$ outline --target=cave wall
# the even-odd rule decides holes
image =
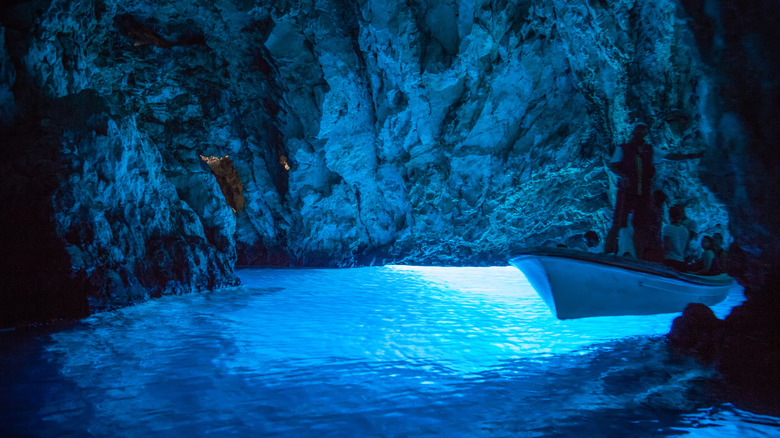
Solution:
[[[633,122],[643,120],[651,126],[650,142],[670,152],[707,151],[704,159],[660,164],[655,182],[698,223],[703,234],[718,229],[750,243],[772,241],[771,217],[759,214],[774,203],[755,200],[765,182],[778,177],[769,169],[755,173],[750,166],[765,162],[773,132],[750,122],[749,103],[757,94],[767,108],[753,113],[772,114],[778,100],[761,95],[761,85],[743,97],[731,78],[742,71],[729,66],[732,60],[714,49],[719,35],[746,32],[712,24],[712,3],[726,9],[732,2],[658,1],[494,1],[421,0],[402,2],[325,0],[292,2],[183,0],[151,2],[37,0],[4,5],[0,22],[0,125],[3,131],[3,194],[10,207],[3,212],[4,238],[12,244],[5,255],[6,302],[23,307],[33,320],[37,307],[52,297],[73,297],[67,315],[114,307],[156,296],[235,284],[234,264],[333,266],[382,263],[475,264],[503,263],[515,247],[559,243],[592,228],[605,235],[614,202],[615,182],[604,166],[616,145],[626,140]],[[229,157],[242,186],[243,208],[231,208],[218,179],[201,157]],[[752,65],[772,87],[771,65]],[[20,313],[10,309],[4,320]]]
[[[776,2],[761,0],[749,2],[698,0],[686,0],[682,2],[690,21],[702,59],[706,64],[711,83],[717,117],[713,117],[715,134],[708,143],[708,152],[703,160],[700,172],[705,183],[727,205],[736,238],[746,245],[751,245],[767,259],[775,259],[778,253],[778,237],[780,233],[780,174],[777,170],[780,165],[780,154],[777,150],[777,140],[780,136],[780,80],[777,73],[780,69],[780,5]]]
[[[611,214],[610,198],[615,191],[603,164],[616,144],[624,140],[633,122],[641,118],[653,124],[653,142],[673,152],[705,148],[700,114],[702,83],[707,81],[674,2],[663,2],[649,6],[627,2],[569,4],[530,2],[416,2],[390,6],[369,1],[341,15],[322,11],[346,10],[335,1],[315,12],[282,13],[266,42],[284,83],[295,83],[307,77],[300,71],[313,64],[321,69],[302,89],[307,95],[287,94],[296,112],[320,114],[312,131],[291,143],[290,206],[295,217],[287,238],[294,259],[307,263],[399,260],[417,263],[473,263],[501,261],[513,247],[557,242],[593,227],[602,233]],[[695,163],[664,164],[659,180],[675,202],[688,203],[692,215],[712,225],[729,226],[722,206],[699,181]],[[325,84],[322,101],[307,94]]]

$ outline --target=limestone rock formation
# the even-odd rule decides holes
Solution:
[[[235,264],[350,266],[377,263],[479,264],[502,263],[515,247],[562,242],[591,228],[604,235],[610,219],[616,184],[605,165],[616,145],[626,140],[632,123],[642,119],[651,125],[650,142],[669,152],[707,151],[704,159],[660,164],[655,182],[697,222],[702,233],[725,230],[727,239],[766,253],[776,243],[777,225],[759,213],[770,203],[752,203],[770,177],[751,170],[754,163],[776,163],[764,146],[772,132],[757,133],[741,98],[724,99],[724,91],[738,93],[719,49],[734,47],[728,12],[716,1],[542,1],[474,0],[244,2],[33,0],[3,5],[0,19],[0,121],[3,143],[3,237],[9,243],[5,277],[14,278],[10,299],[26,310],[8,310],[11,323],[50,317],[37,315],[37,300],[25,301],[22,284],[38,284],[33,296],[73,297],[62,316],[121,305],[157,295],[235,284]],[[233,205],[202,157],[229,157],[240,181],[243,209]],[[763,115],[776,111],[776,100],[765,99]],[[49,284],[34,283],[39,265]],[[756,72],[767,66],[745,54]],[[769,76],[763,76],[766,91],[777,90]],[[761,55],[760,34],[751,47]]]

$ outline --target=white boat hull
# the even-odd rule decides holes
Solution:
[[[653,266],[647,263],[627,260],[623,263],[618,258],[574,253],[566,250],[548,250],[535,253],[522,254],[512,258],[509,262],[522,271],[556,318],[565,319],[600,316],[641,315],[680,312],[690,303],[700,303],[711,306],[723,301],[735,284],[734,280],[726,275],[715,277],[704,277],[676,273],[670,269],[662,266]]]

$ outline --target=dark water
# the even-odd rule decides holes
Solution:
[[[0,436],[45,436],[168,437],[191,436],[389,437],[436,436],[458,437],[639,436],[780,436],[780,419],[748,413],[719,399],[709,371],[668,351],[662,337],[676,315],[604,318],[556,321],[519,272],[513,268],[409,268],[387,267],[333,270],[240,270],[245,287],[179,297],[168,297],[64,326],[0,332],[1,361],[0,368]],[[742,299],[741,292],[735,290],[729,299],[714,309],[721,317]]]

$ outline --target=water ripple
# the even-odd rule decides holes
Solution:
[[[0,375],[0,390],[15,402],[0,415],[4,436],[185,436],[608,436],[666,436],[688,433],[705,422],[712,431],[778,432],[774,418],[757,422],[750,414],[713,403],[705,388],[712,375],[692,361],[669,354],[660,335],[668,330],[674,315],[560,321],[554,318],[515,268],[429,268],[385,267],[332,270],[257,269],[240,271],[244,287],[208,293],[158,299],[142,305],[93,316],[70,328],[25,337],[20,333],[3,333],[4,366]],[[742,298],[737,295],[714,310],[722,314]]]

